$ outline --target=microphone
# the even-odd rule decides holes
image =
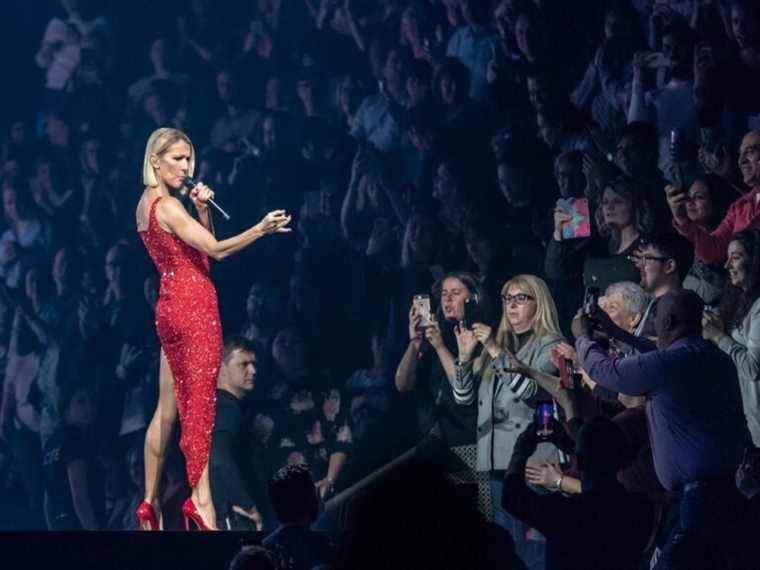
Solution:
[[[216,203],[213,199],[209,199],[208,201],[226,220],[230,220],[230,215]],[[191,177],[185,177],[184,180],[185,185],[190,191],[199,183]]]

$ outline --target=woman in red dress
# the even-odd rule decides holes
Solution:
[[[163,127],[152,133],[146,145],[143,167],[144,190],[137,207],[136,216],[137,230],[160,274],[160,291],[156,311],[156,326],[162,349],[161,355],[158,405],[147,431],[145,445],[145,499],[136,512],[140,528],[155,531],[160,527],[159,486],[167,445],[178,414],[181,428],[180,447],[185,457],[188,477],[192,493],[183,506],[187,529],[191,521],[200,529],[216,529],[216,524],[209,483],[208,461],[215,414],[215,393],[222,352],[222,332],[215,289],[209,277],[209,257],[220,260],[246,247],[267,234],[289,232],[290,216],[281,210],[270,212],[257,224],[237,235],[221,241],[214,238],[211,216],[206,204],[215,194],[201,182],[190,192],[199,220],[193,219],[173,193],[184,187],[185,177],[193,175],[195,154],[191,141],[183,132]]]

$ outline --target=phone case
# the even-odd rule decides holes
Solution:
[[[569,223],[564,226],[562,232],[563,239],[570,239],[590,237],[591,233],[590,214],[588,199],[584,198],[572,198],[570,199],[562,199],[558,201],[557,206],[562,208],[569,212],[572,217]]]

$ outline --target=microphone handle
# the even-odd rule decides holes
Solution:
[[[220,206],[212,199],[207,200],[226,220],[230,220],[230,215]]]

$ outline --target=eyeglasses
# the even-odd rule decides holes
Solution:
[[[531,300],[536,300],[533,296],[524,293],[520,293],[516,295],[501,295],[502,302],[506,305],[510,305],[513,301],[519,306],[524,305]]]
[[[628,256],[629,260],[634,262],[639,261],[642,265],[650,261],[655,261],[664,262],[673,258],[665,256],[657,256],[641,255],[639,256]]]

